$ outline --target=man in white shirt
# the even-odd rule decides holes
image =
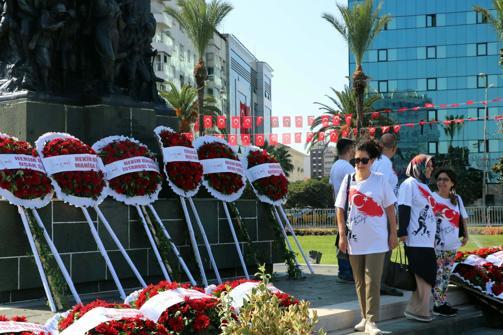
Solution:
[[[398,192],[398,178],[392,166],[391,158],[396,154],[397,148],[397,139],[393,134],[387,133],[380,138],[380,143],[383,148],[381,158],[375,161],[371,168],[373,172],[379,173],[384,175],[396,197]],[[383,276],[381,282],[381,294],[398,296],[402,296],[404,293],[396,289],[385,284],[385,277],[387,273],[387,268],[390,261],[391,251],[385,255],[383,271]],[[398,232],[390,232],[395,234]]]
[[[355,154],[354,143],[351,139],[342,138],[336,143],[338,159],[332,166],[330,173],[329,183],[332,185],[334,194],[334,202],[336,198],[343,180],[346,175],[354,173],[355,169],[350,163]],[[342,281],[354,281],[353,276],[347,254],[338,251],[337,255],[339,271],[338,276]],[[336,240],[336,248],[338,245],[338,237]]]

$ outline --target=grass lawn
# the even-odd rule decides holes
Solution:
[[[334,244],[335,240],[335,235],[325,235],[321,236],[298,236],[299,241],[307,256],[309,250],[316,250],[322,252],[321,264],[337,264],[336,251]],[[461,248],[462,251],[471,250],[486,247],[503,245],[503,235],[474,235],[472,234],[468,243],[465,247]],[[297,255],[299,263],[305,263],[296,245],[292,236],[289,236],[289,240]]]

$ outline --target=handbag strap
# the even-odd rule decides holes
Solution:
[[[346,199],[344,209],[345,217],[345,224],[347,225],[348,212],[349,202],[349,191],[351,182],[351,178],[354,178],[354,174],[347,174],[346,177],[346,183],[347,181],[346,188]]]

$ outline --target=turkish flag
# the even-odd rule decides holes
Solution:
[[[321,119],[322,127],[328,127],[329,123],[329,116],[327,115],[323,115]]]
[[[276,134],[270,134],[269,139],[270,145],[276,145],[278,142],[278,135]]]
[[[190,141],[193,141],[194,137],[193,133],[188,132],[186,133],[182,133],[182,135]]]
[[[348,136],[349,131],[348,129],[344,129],[341,134],[343,138],[347,138]]]
[[[292,144],[291,143],[291,134],[289,133],[283,133],[282,136],[282,143],[286,145]]]
[[[295,122],[296,128],[302,128],[303,126],[303,117],[301,116],[296,116],[295,118]]]
[[[291,127],[291,120],[290,116],[283,116],[283,127]]]
[[[212,128],[213,124],[213,121],[212,116],[206,115],[203,118],[203,124],[205,129]]]
[[[264,135],[262,134],[255,134],[255,145],[259,146],[263,146],[265,142],[264,137]]]
[[[300,132],[296,132],[294,136],[295,136],[295,143],[302,143],[302,133]]]
[[[354,188],[351,188],[349,194],[349,200],[352,206],[353,206],[360,212],[369,217],[379,217],[383,216],[384,212],[383,208],[370,196],[361,192]]]
[[[420,126],[424,126],[427,122],[426,122],[423,120],[422,119],[419,123]]]
[[[238,145],[237,144],[237,135],[228,135],[228,141],[229,145],[234,146]]]
[[[410,128],[414,128],[415,124],[413,123],[407,123],[404,125]]]
[[[434,104],[430,103],[425,103],[424,106],[426,108],[433,108],[436,106]]]
[[[336,143],[338,139],[338,132],[334,130],[330,132],[330,142]]]
[[[401,127],[401,125],[394,125],[393,127],[393,131],[396,133],[398,133],[400,131]]]
[[[314,121],[314,116],[308,116],[307,122],[308,124],[308,126],[312,126],[312,125]]]
[[[370,127],[368,128],[370,136],[373,137],[374,137],[376,132],[376,128],[374,127]]]
[[[332,121],[334,126],[339,126],[340,124],[340,117],[339,115],[335,115],[334,117],[333,115],[333,119]]]
[[[225,129],[226,127],[226,117],[224,116],[217,116],[217,127],[220,129]]]
[[[241,134],[241,142],[243,146],[249,146],[251,141],[250,136],[252,135],[248,134]]]
[[[271,119],[271,127],[275,128],[278,127],[279,127],[279,118],[276,116],[272,116]]]
[[[347,115],[345,118],[346,124],[349,128],[351,126],[352,116],[352,114]]]
[[[252,127],[252,117],[250,116],[246,116],[242,117],[242,128],[247,129],[253,128]]]
[[[306,142],[308,143],[312,141],[314,135],[313,132],[308,132],[307,135]]]
[[[323,132],[319,132],[318,135],[318,140],[320,141],[324,141],[325,139],[325,133]]]
[[[258,116],[256,119],[256,126],[261,126],[263,123],[263,116]]]
[[[232,116],[231,119],[231,127],[234,129],[239,129],[240,127],[240,117],[238,116]]]
[[[382,126],[381,129],[383,134],[388,132],[390,128],[390,126]]]
[[[378,112],[374,112],[371,114],[371,118],[374,119],[378,119],[380,117],[380,113]]]

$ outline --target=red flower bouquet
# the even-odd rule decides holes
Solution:
[[[75,333],[78,328],[79,331],[86,329],[85,335],[116,335],[151,334],[168,335],[169,333],[164,326],[147,319],[137,310],[131,309],[129,305],[108,303],[99,299],[86,305],[80,304],[73,307],[58,323],[58,330],[61,335],[70,335]]]
[[[231,294],[232,291],[238,287],[244,291],[239,294],[243,296],[245,292],[250,292],[258,285],[259,281],[255,280],[239,279],[238,280],[230,281],[225,282],[215,287],[210,293],[218,298],[222,297],[222,293],[226,292],[227,294]],[[290,295],[279,290],[275,287],[269,284],[268,287],[272,294],[274,294],[278,299],[280,307],[288,308],[288,306],[293,305],[299,304],[299,300],[295,298]],[[233,305],[235,303],[241,304],[237,301],[233,301]],[[237,307],[241,307],[242,305]]]
[[[244,170],[236,152],[222,139],[210,136],[203,136],[197,138],[194,142],[194,146],[197,150],[199,159],[203,166],[204,174],[203,183],[210,193],[219,200],[229,202],[239,199],[243,192],[245,185]]]
[[[198,192],[202,180],[203,172],[203,168],[197,156],[197,153],[193,147],[190,139],[183,134],[177,133],[168,127],[160,126],[154,130],[163,154],[164,168],[168,183],[172,190],[179,196],[192,197]]]
[[[37,153],[28,142],[19,140],[16,138],[0,133],[0,194],[12,204],[30,208],[41,208],[48,204],[52,198],[53,192],[51,181],[46,175],[41,161]]]
[[[161,184],[162,180],[155,156],[145,145],[134,139],[121,136],[111,136],[101,140],[94,144],[92,148],[97,152],[105,165],[105,175],[110,187],[109,192],[113,198],[128,205],[146,205],[156,201],[161,188]]]
[[[41,136],[36,142],[36,147],[48,174],[52,180],[52,184],[57,196],[64,201],[78,207],[84,207],[95,206],[102,202],[106,196],[106,188],[107,184],[104,178],[104,170],[103,165],[100,159],[92,148],[78,139],[68,134],[62,133],[48,133]]]
[[[4,335],[50,335],[46,330],[44,326],[37,324],[27,322],[26,317],[22,316],[17,316],[9,318],[0,314],[0,333]]]
[[[220,320],[217,309],[218,299],[208,295],[204,294],[202,289],[191,286],[187,284],[170,283],[166,281],[162,281],[156,285],[150,285],[140,293],[137,300],[132,304],[148,317],[165,326],[171,334],[181,334],[185,335],[194,334],[219,334]]]
[[[260,201],[274,205],[285,204],[288,190],[288,181],[283,172],[282,169],[277,160],[264,150],[257,147],[250,147],[245,150],[242,161],[246,171],[247,177],[251,184],[253,189]]]

